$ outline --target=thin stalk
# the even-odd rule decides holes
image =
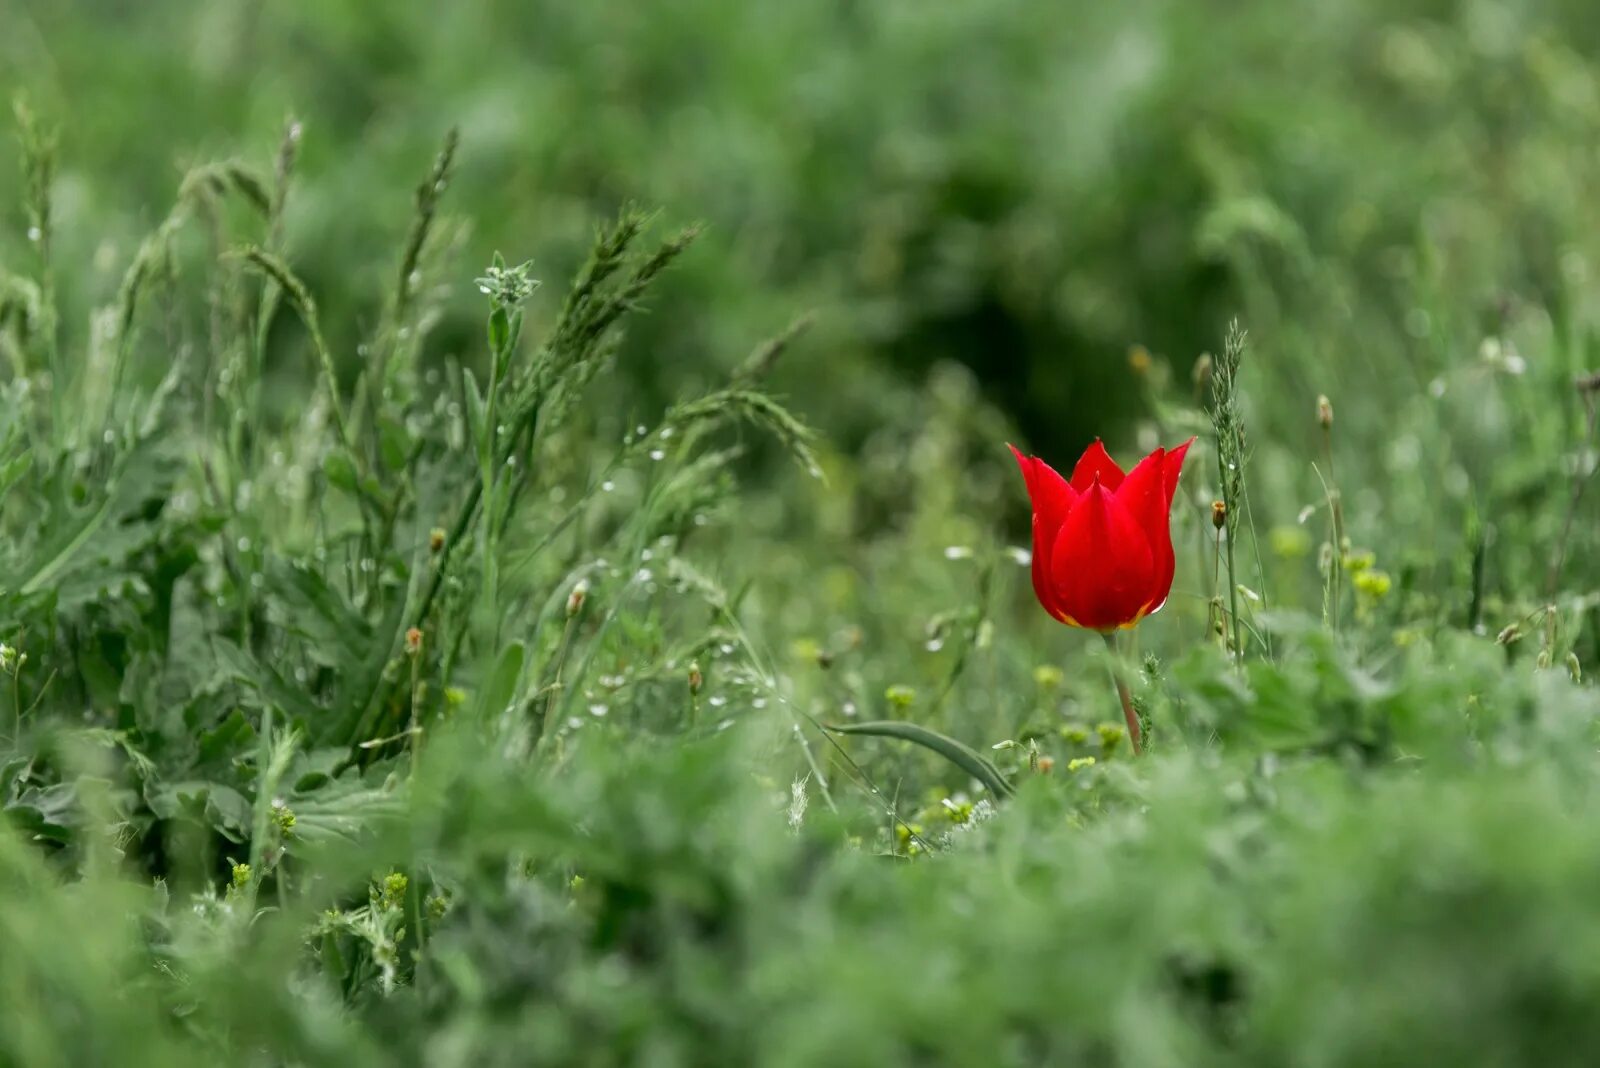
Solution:
[[[1329,570],[1330,594],[1330,625],[1335,631],[1340,628],[1343,573],[1343,557],[1345,541],[1341,494],[1338,489],[1333,460],[1330,416],[1322,422],[1323,454],[1328,474],[1325,489],[1326,498],[1329,506],[1333,531],[1333,552]]]
[[[1232,636],[1232,656],[1236,663],[1242,662],[1243,648],[1240,630],[1240,618],[1238,608],[1238,584],[1236,580],[1234,524],[1230,519],[1228,534],[1226,541],[1226,567],[1229,583],[1228,591],[1230,624]]]
[[[724,603],[716,608],[755,669],[771,697],[789,713],[793,727],[792,735],[804,754],[808,767],[818,783],[819,791],[830,811],[837,813],[838,809],[832,796],[828,779],[807,742],[800,721],[802,715],[826,738],[827,733],[816,720],[807,713],[801,712],[794,707],[779,687],[777,677],[734,612]]]
[[[1560,580],[1576,515],[1592,472],[1587,475],[1583,469],[1584,455],[1594,441],[1600,407],[1597,407],[1595,389],[1600,387],[1588,385],[1588,381],[1581,381],[1579,387],[1583,394],[1586,410],[1586,423],[1583,445],[1574,469],[1572,491],[1556,553],[1547,575],[1546,590],[1547,596],[1553,596]]]
[[[423,727],[421,722],[419,701],[420,685],[421,651],[420,647],[410,655],[410,736],[409,741],[411,774],[414,781],[416,777],[420,761],[420,749]]]
[[[546,687],[547,695],[540,719],[538,738],[535,743],[535,753],[542,752],[551,733],[551,712],[563,684],[561,678],[571,646],[575,628],[580,612],[573,612],[568,615],[554,664],[554,670],[551,683]]]
[[[410,726],[408,743],[410,750],[410,779],[408,787],[411,798],[415,804],[420,764],[420,751],[424,729],[421,722],[419,697],[422,650],[420,646],[411,654],[410,681]],[[415,917],[418,955],[427,949],[427,933],[423,899],[421,891],[421,866],[417,843],[413,837],[412,877],[410,885],[412,894],[412,907]],[[412,824],[413,836],[419,824],[414,820]]]
[[[1223,554],[1222,530],[1219,525],[1215,530],[1215,535],[1213,556],[1212,595],[1208,610],[1208,641],[1215,637],[1226,653],[1227,632],[1221,595],[1221,570]]]
[[[1112,659],[1110,667],[1111,673],[1123,711],[1133,751],[1136,756],[1142,755],[1142,733],[1137,713],[1133,705],[1130,693],[1116,662],[1118,655],[1116,639],[1114,632],[1100,632]]]
[[[1247,454],[1237,386],[1237,375],[1246,343],[1246,334],[1236,321],[1229,325],[1222,352],[1215,361],[1211,379],[1212,401],[1211,417],[1216,438],[1219,487],[1227,538],[1226,565],[1234,663],[1241,664],[1244,651],[1238,607],[1238,583],[1235,548],[1243,509],[1248,506],[1243,473]],[[1259,543],[1257,539],[1257,554],[1259,570]]]
[[[252,831],[247,855],[250,874],[250,880],[247,888],[248,914],[253,914],[258,888],[264,876],[265,850],[270,824],[270,791],[274,788],[269,772],[272,762],[273,709],[269,706],[263,710],[257,759],[257,795],[254,800],[252,816]]]
[[[8,736],[8,741],[14,745],[21,737],[22,711],[20,677],[21,663],[12,664],[11,672],[12,678],[12,728]]]

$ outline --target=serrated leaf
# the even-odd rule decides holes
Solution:
[[[155,532],[148,524],[128,523],[149,501],[167,498],[176,467],[157,448],[143,448],[128,454],[118,471],[113,474],[100,504],[86,510],[70,509],[76,513],[69,521],[59,525],[60,534],[38,548],[31,563],[22,572],[30,576],[16,587],[27,597],[51,587],[82,566],[116,564],[149,541]]]
[[[371,637],[371,627],[325,579],[322,575],[310,569],[273,559],[268,565],[272,592],[287,610],[285,617],[293,630],[307,639],[309,653],[319,663],[335,667],[363,654]]]
[[[377,821],[398,817],[405,810],[401,797],[394,791],[373,786],[361,779],[350,778],[328,782],[309,795],[292,795],[287,801],[295,816],[294,837],[308,843],[354,842]]]
[[[75,783],[64,782],[42,787],[30,787],[20,791],[15,800],[0,806],[0,811],[26,835],[33,838],[66,844],[72,841],[78,821],[77,787]]]
[[[952,738],[917,724],[897,721],[875,721],[859,724],[831,725],[824,728],[834,733],[886,737],[912,742],[939,754],[985,785],[997,797],[1009,797],[1014,793],[1014,789],[995,765],[966,745]]]
[[[385,618],[374,631],[364,656],[355,669],[344,671],[324,730],[319,730],[313,725],[311,735],[313,743],[347,744],[362,740],[352,737],[364,718],[369,707],[379,694],[385,667],[401,641],[406,606],[404,598],[394,598]]]
[[[255,732],[253,727],[241,711],[234,709],[224,720],[211,729],[202,732],[198,742],[199,764],[224,763],[235,755],[254,747]]]
[[[146,792],[146,799],[152,812],[160,819],[190,818],[210,826],[232,842],[238,843],[246,840],[251,830],[253,815],[251,803],[233,787],[202,780],[188,780],[164,784]]]
[[[243,683],[271,706],[284,712],[294,720],[312,727],[326,718],[324,712],[301,691],[288,685],[277,673],[227,639],[214,638],[212,644],[213,654],[220,669],[235,681]]]

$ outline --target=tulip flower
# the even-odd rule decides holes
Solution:
[[[1012,447],[1023,474],[1034,510],[1032,568],[1034,588],[1041,605],[1056,619],[1073,626],[1102,631],[1131,627],[1161,607],[1169,594],[1174,574],[1174,553],[1170,532],[1170,509],[1183,461],[1192,439],[1171,450],[1156,449],[1125,474],[1097,440],[1082,454],[1069,481],[1037,457],[1026,457]]]
[[[1068,480],[1038,457],[1026,457],[1013,446],[1033,507],[1032,579],[1037,599],[1051,616],[1066,624],[1105,633],[1109,645],[1114,631],[1133,627],[1146,616],[1160,609],[1170,593],[1176,562],[1170,532],[1170,511],[1183,462],[1193,438],[1170,450],[1158,448],[1125,473],[1097,440],[1087,448]],[[1135,749],[1139,748],[1138,723],[1120,680],[1118,684]]]

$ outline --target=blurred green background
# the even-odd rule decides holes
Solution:
[[[450,207],[473,221],[467,264],[484,263],[496,247],[562,278],[582,251],[596,217],[631,199],[710,226],[701,247],[656,299],[654,323],[635,332],[631,379],[646,396],[670,395],[810,308],[820,316],[806,359],[788,368],[785,389],[848,447],[880,422],[883,395],[942,361],[964,363],[1042,452],[1065,455],[1098,434],[1117,439],[1142,402],[1126,356],[1134,345],[1168,357],[1180,376],[1237,314],[1256,332],[1285,405],[1355,393],[1374,425],[1439,372],[1442,360],[1531,303],[1568,328],[1589,328],[1594,310],[1573,289],[1593,267],[1600,96],[1591,59],[1600,31],[1592,4],[1354,0],[1076,5],[987,0],[784,3],[713,0],[632,3],[270,4],[252,0],[42,3],[3,0],[0,89],[24,87],[65,132],[60,208],[65,258],[106,269],[64,280],[73,328],[116,281],[129,249],[169,203],[183,162],[272,146],[287,115],[306,123],[300,188],[290,209],[288,248],[325,304],[342,309],[342,348],[376,315],[373,280],[410,187],[450,125],[462,127],[462,168]],[[450,326],[460,345],[477,342],[475,293],[463,282]],[[1300,410],[1265,413],[1273,429],[1311,433]]]

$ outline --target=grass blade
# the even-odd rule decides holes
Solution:
[[[973,749],[954,739],[918,724],[896,721],[873,721],[867,723],[843,725],[830,725],[824,728],[833,733],[885,737],[908,741],[928,749],[942,756],[982,783],[997,797],[1008,797],[1014,795],[1014,789],[995,765]]]

